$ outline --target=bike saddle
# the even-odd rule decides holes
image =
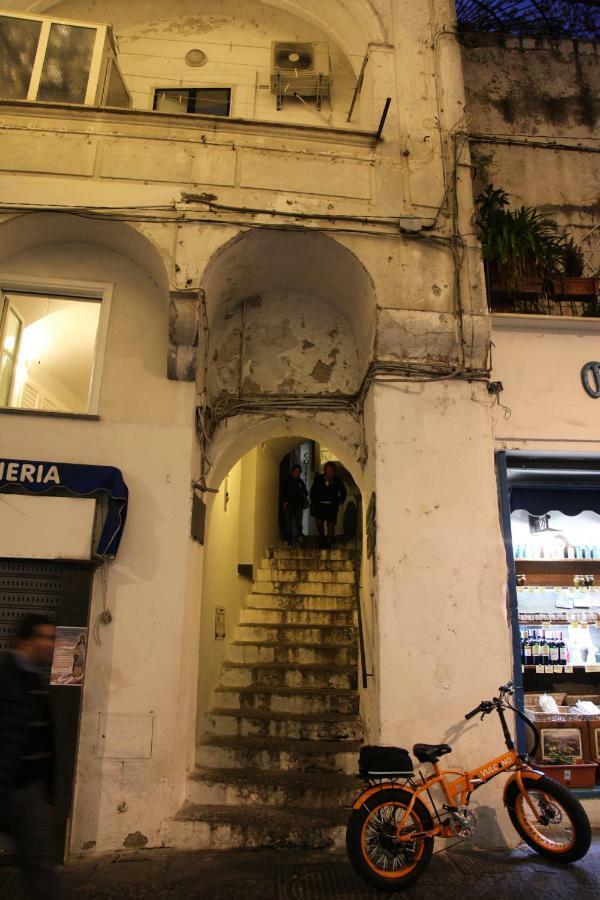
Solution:
[[[450,753],[452,749],[449,745],[445,744],[432,745],[421,743],[413,745],[413,753],[419,762],[426,763],[424,762],[433,763],[437,762],[440,756]]]

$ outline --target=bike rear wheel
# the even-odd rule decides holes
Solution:
[[[382,891],[393,892],[407,888],[422,875],[430,861],[433,850],[433,838],[422,837],[407,841],[399,841],[396,835],[397,824],[403,819],[413,795],[407,790],[387,788],[377,792],[367,799],[359,808],[352,811],[347,827],[346,843],[349,859],[356,873],[365,881]],[[430,815],[426,807],[420,800],[416,800],[402,830],[404,835],[423,832],[433,827]]]
[[[516,782],[511,782],[506,796],[507,808],[511,822],[522,839],[533,849],[542,856],[553,861],[566,864],[579,860],[587,853],[591,842],[591,830],[587,814],[578,800],[561,784],[546,776],[536,780],[524,776],[523,780],[530,799],[539,817],[532,810],[525,796],[520,791]]]

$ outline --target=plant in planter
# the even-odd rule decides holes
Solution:
[[[533,207],[509,208],[509,195],[503,190],[489,185],[477,198],[477,223],[481,239],[489,293],[493,296],[498,293],[521,297],[532,295],[539,297],[549,284],[549,279],[560,271],[563,253],[564,237],[561,229],[555,221],[543,216]]]
[[[553,294],[560,299],[574,299],[594,301],[596,292],[595,278],[584,277],[585,261],[581,248],[576,245],[571,238],[563,244],[562,252],[561,269],[559,276],[552,279]]]

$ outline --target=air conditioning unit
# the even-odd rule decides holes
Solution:
[[[328,43],[273,42],[272,49],[271,91],[277,97],[277,109],[281,109],[283,101],[286,97],[297,97],[306,98],[315,102],[316,106],[320,109],[323,98],[329,99],[331,82],[329,48]]]

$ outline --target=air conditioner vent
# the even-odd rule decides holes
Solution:
[[[303,72],[314,71],[314,45],[297,43],[287,44],[280,43],[275,45],[274,54],[274,68],[287,72],[301,71]]]

